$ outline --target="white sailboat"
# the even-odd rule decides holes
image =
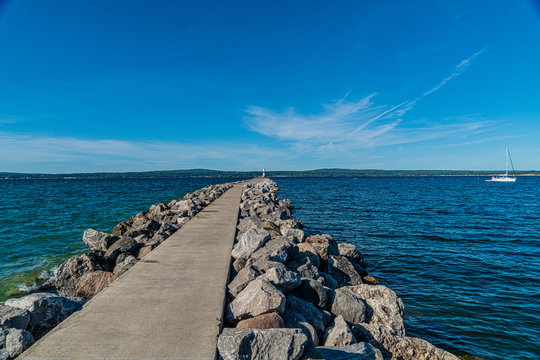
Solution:
[[[494,176],[490,179],[489,179],[485,181],[500,182],[515,182],[516,178],[514,173],[514,168],[513,163],[509,154],[509,149],[507,145],[506,150],[506,170],[504,175],[498,175]],[[515,176],[509,177],[508,174],[509,160],[512,167],[512,172]]]

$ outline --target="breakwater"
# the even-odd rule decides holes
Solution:
[[[275,193],[278,189],[276,183],[266,180],[253,185],[245,185],[240,208],[237,241],[232,253],[234,260],[231,270],[231,279],[227,289],[226,325],[218,340],[219,355],[224,359],[243,359],[247,358],[268,359],[278,358],[299,359],[334,359],[345,358],[374,359],[458,359],[454,355],[436,347],[422,339],[406,336],[403,318],[403,302],[390,288],[376,284],[376,279],[368,275],[361,254],[353,244],[336,242],[329,234],[319,234],[306,237],[301,220],[291,218],[291,201],[278,199]]]

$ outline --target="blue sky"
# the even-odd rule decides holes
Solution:
[[[188,1],[4,1],[0,0],[0,171],[49,173],[204,168],[227,170],[345,168],[410,169],[503,169],[505,145],[509,145],[517,169],[540,169],[540,5],[530,0],[483,1],[436,0],[416,1]]]

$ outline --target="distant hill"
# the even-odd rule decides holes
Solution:
[[[204,169],[188,169],[184,170],[170,170],[138,172],[109,172],[87,173],[49,174],[0,172],[0,178],[17,179],[27,178],[36,179],[56,179],[75,178],[80,179],[93,178],[97,179],[116,178],[165,178],[188,177],[212,177],[235,178],[251,178],[262,175],[260,171],[227,171]],[[327,169],[320,169],[301,171],[267,171],[268,177],[338,177],[391,176],[489,176],[500,173],[500,171],[481,171],[459,170],[388,170],[366,169],[346,169],[331,168]],[[516,175],[540,175],[540,171],[522,171],[516,172]]]

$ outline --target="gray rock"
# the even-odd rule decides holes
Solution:
[[[139,261],[132,255],[128,255],[124,260],[116,265],[112,273],[118,276],[119,276],[126,272],[128,270]]]
[[[379,350],[370,344],[362,342],[346,346],[324,347],[319,347],[307,350],[303,359],[318,360],[328,359],[337,360],[383,360],[383,356],[380,350]]]
[[[324,346],[345,346],[355,344],[356,340],[351,330],[342,316],[340,315],[335,318],[334,322],[326,331],[324,337]]]
[[[32,345],[35,341],[33,335],[29,332],[24,330],[18,329],[10,329],[8,334],[7,334],[5,343],[7,352],[10,358],[14,358],[21,354],[25,350]]]
[[[294,312],[302,315],[316,330],[319,337],[322,336],[326,328],[326,326],[331,320],[331,315],[320,310],[311,303],[297,297],[293,295],[289,294],[287,297],[286,311],[292,310]]]
[[[284,226],[282,227],[281,228],[281,234],[286,237],[290,239],[296,243],[300,243],[304,241],[305,239],[305,234],[303,230],[298,229],[290,228]]]
[[[26,329],[30,321],[30,315],[28,311],[10,306],[0,305],[0,327],[9,328]]]
[[[338,243],[338,249],[339,255],[341,255],[349,258],[353,260],[358,262],[362,262],[363,258],[361,254],[358,250],[355,245],[348,243]]]
[[[9,355],[8,351],[6,347],[6,338],[8,334],[8,330],[0,326],[0,360],[7,360],[9,359]]]
[[[85,274],[89,272],[100,270],[108,271],[109,270],[104,257],[93,253],[88,253],[86,254],[77,255],[72,257],[60,265],[55,276],[55,285],[60,295],[75,294],[76,290],[76,281]]]
[[[230,311],[235,320],[239,320],[274,311],[280,314],[282,314],[285,308],[286,299],[282,292],[277,289],[274,285],[260,278],[258,278],[247,285],[236,297],[229,305]]]
[[[358,298],[349,288],[346,287],[337,289],[336,288],[331,305],[330,310],[334,315],[343,317],[348,323],[357,324],[367,321],[366,311],[367,309],[366,303]]]
[[[301,284],[301,279],[299,275],[295,272],[289,271],[283,268],[270,268],[265,274],[261,276],[262,279],[268,281],[284,293],[288,293],[289,292]]]
[[[355,269],[353,265],[346,257],[338,255],[331,255],[328,259],[328,264],[327,273],[333,277],[337,281],[340,286],[355,285],[362,284],[362,279],[360,275]]]
[[[276,360],[284,359],[298,360],[302,355],[307,342],[307,338],[303,332],[298,329],[241,329],[225,328],[218,338],[218,349],[220,357],[225,360],[245,360],[249,359],[258,360]]]
[[[109,247],[116,241],[119,239],[118,237],[113,235],[91,229],[86,229],[83,234],[83,242],[92,250],[106,252]]]
[[[319,281],[321,277],[323,285],[331,289],[335,289],[339,287],[339,285],[337,281],[330,275],[326,273],[322,272],[318,275],[320,275]]]
[[[261,247],[271,238],[269,233],[265,230],[259,229],[250,229],[242,235],[232,251],[233,258],[244,258],[246,259],[250,257],[250,255]]]
[[[319,254],[322,260],[327,261],[330,255],[339,255],[338,248],[337,244],[330,235],[326,234],[319,234],[310,236],[306,240],[306,242],[310,243],[316,250]]]
[[[133,254],[139,247],[139,243],[132,238],[128,237],[123,237],[118,240],[112,245],[108,249],[104,256],[108,261],[115,261],[116,257],[121,253]]]
[[[287,270],[286,266],[283,264],[279,262],[264,260],[260,260],[256,261],[250,258],[246,261],[246,266],[253,266],[263,273],[264,273],[273,268],[279,268],[285,270]]]
[[[179,216],[176,220],[177,225],[181,227],[185,225],[190,219],[190,217],[186,216]]]
[[[322,284],[315,280],[307,278],[303,278],[301,282],[302,283],[291,292],[296,296],[312,303],[321,309],[325,309],[327,305],[327,295],[325,290]]]
[[[233,280],[229,283],[228,288],[229,293],[235,298],[247,285],[258,277],[262,273],[258,269],[252,266],[247,266],[240,270]]]
[[[262,223],[260,219],[258,217],[254,216],[252,217],[247,217],[241,220],[240,221],[237,227],[239,233],[244,233],[251,229],[258,229],[260,228]]]
[[[287,238],[282,236],[279,236],[275,238],[266,242],[266,244],[251,254],[251,258],[255,260],[264,260],[275,261],[283,263],[287,261],[294,249],[294,243]]]
[[[274,223],[272,221],[266,220],[261,223],[260,227],[265,230],[269,232],[272,238],[279,237],[277,236],[281,236],[281,232],[279,226],[278,226]]]
[[[74,312],[80,309],[84,303],[84,299],[72,297],[64,297],[48,293],[34,293],[21,298],[7,300],[5,305],[21,309],[26,310],[30,313],[30,323],[28,329],[37,340],[47,332]]]
[[[231,277],[233,278],[237,275],[239,271],[245,267],[246,263],[246,259],[240,258],[238,258],[233,262],[231,272]]]
[[[318,269],[312,262],[310,257],[306,256],[286,263],[287,268],[292,271],[295,271],[300,274],[301,277],[304,278],[316,279],[320,277],[320,274]]]
[[[305,317],[301,314],[297,313],[290,309],[287,309],[283,315],[284,326],[287,328],[297,328],[304,332],[308,339],[308,343],[306,344],[306,348],[310,348],[315,347],[319,345],[319,338],[316,330],[314,326],[309,323]]]

